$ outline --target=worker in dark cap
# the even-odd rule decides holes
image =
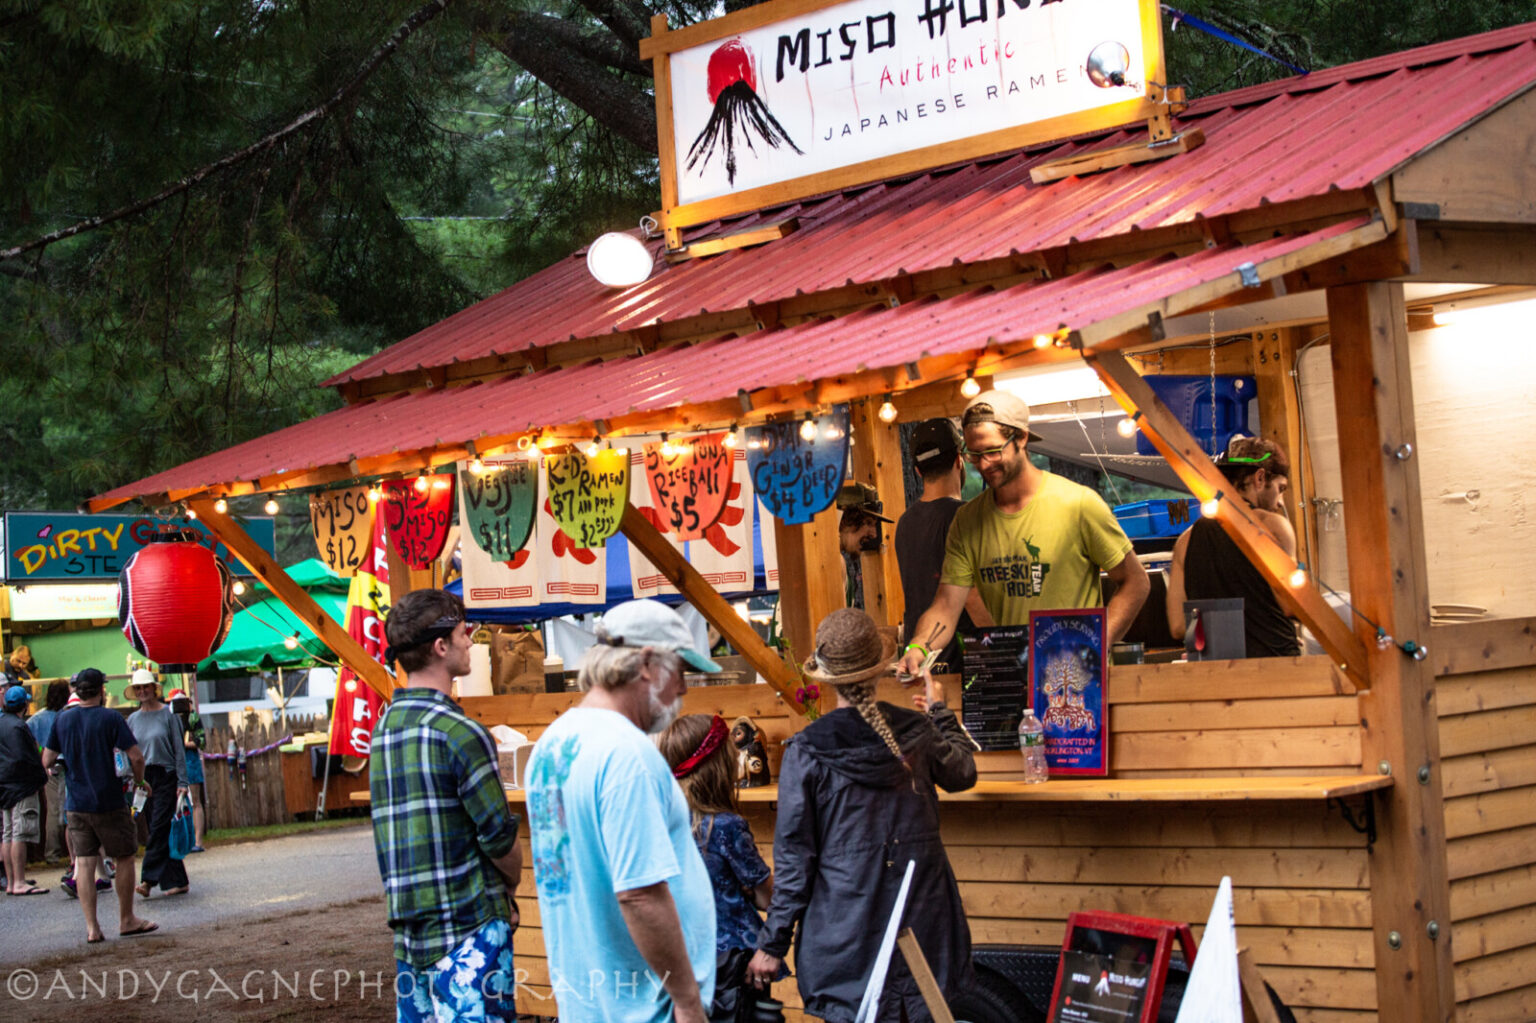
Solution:
[[[841,510],[839,525],[839,541],[845,569],[845,606],[863,609],[864,603],[862,553],[880,550],[883,542],[882,524],[892,524],[892,520],[882,514],[883,506],[874,488],[866,484],[851,482],[840,487],[835,499],[836,506]]]

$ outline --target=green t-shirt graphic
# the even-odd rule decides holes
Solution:
[[[1107,504],[1093,491],[1047,471],[1036,494],[1021,511],[1007,515],[997,509],[990,488],[957,511],[948,536],[942,575],[942,583],[977,588],[987,609],[999,625],[1027,625],[1030,610],[1085,608],[1102,605],[1099,570],[1115,568],[1133,548]]]

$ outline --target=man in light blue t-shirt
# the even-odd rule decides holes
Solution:
[[[686,799],[649,735],[661,732],[680,712],[684,694],[683,661],[696,670],[717,673],[719,665],[694,649],[691,633],[676,612],[653,600],[635,600],[611,609],[598,627],[599,644],[586,653],[578,679],[585,698],[555,721],[538,741],[527,771],[530,837],[550,978],[563,1023],[705,1023],[715,981],[715,913],[711,882],[693,838]]]

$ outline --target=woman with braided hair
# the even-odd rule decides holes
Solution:
[[[977,781],[971,741],[941,700],[928,700],[926,714],[875,701],[875,684],[895,662],[895,645],[862,610],[836,610],[818,625],[814,653],[802,668],[807,679],[835,687],[839,705],[788,741],[780,773],[774,849],[775,884],[758,948],[748,969],[749,980],[763,981],[776,976],[793,938],[799,990],[807,1013],[833,1023],[853,1023],[909,861],[916,863],[903,921],[912,928],[946,998],[972,981],[970,937],[957,886],[939,832],[937,786],[952,792],[968,789]],[[904,959],[896,955],[890,965],[877,1019],[886,1023],[929,1021],[931,1017]]]

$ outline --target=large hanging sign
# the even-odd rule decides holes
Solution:
[[[733,468],[727,503],[719,520],[707,530],[702,539],[689,543],[689,560],[709,584],[718,591],[726,592],[751,589],[754,584],[755,569],[753,551],[753,506],[755,502],[745,450],[738,448],[731,452]]]
[[[478,474],[461,467],[459,474],[463,502],[461,508],[468,531],[473,534],[476,544],[496,561],[510,561],[527,546],[534,524],[538,490],[537,467],[525,458],[518,458],[486,465]]]
[[[446,474],[385,481],[382,510],[391,545],[406,564],[413,570],[426,569],[442,553],[451,524],[453,496],[453,476]]]
[[[320,558],[336,574],[349,578],[368,560],[374,519],[374,510],[365,487],[354,487],[313,494],[309,500],[312,531]]]
[[[539,603],[562,602],[584,604],[603,604],[606,600],[607,546],[592,548],[580,547],[561,527],[554,517],[547,473],[541,472],[538,520],[535,528],[536,546],[536,581]]]
[[[591,456],[572,448],[566,454],[546,458],[547,487],[552,517],[577,548],[601,547],[618,530],[628,501],[630,480],[628,451],[623,449],[604,449]]]
[[[789,420],[747,428],[747,448],[753,486],[765,510],[787,524],[804,524],[831,504],[842,481],[847,457],[849,420],[847,406],[837,406],[832,413],[809,420]],[[814,424],[814,429],[807,429],[806,422]]]
[[[197,534],[196,542],[209,549],[236,574],[249,575],[247,567],[209,533],[201,522],[180,518],[163,519],[125,515],[81,515],[65,512],[8,512],[4,518],[3,575],[10,583],[115,580],[134,554],[153,541],[163,527]],[[275,552],[275,526],[272,517],[241,517],[241,522],[249,537],[269,555]]]
[[[758,6],[642,41],[641,56],[653,60],[659,101],[671,107],[661,137],[664,226],[670,229],[776,203],[1147,118],[1157,109],[1151,96],[1165,80],[1159,7],[1153,0],[853,0],[810,11],[789,3]]]
[[[654,507],[660,516],[662,532],[673,532],[680,541],[699,539],[719,520],[730,496],[732,468],[732,450],[724,445],[725,433],[689,438],[681,443],[649,443],[644,448],[645,472]]]

